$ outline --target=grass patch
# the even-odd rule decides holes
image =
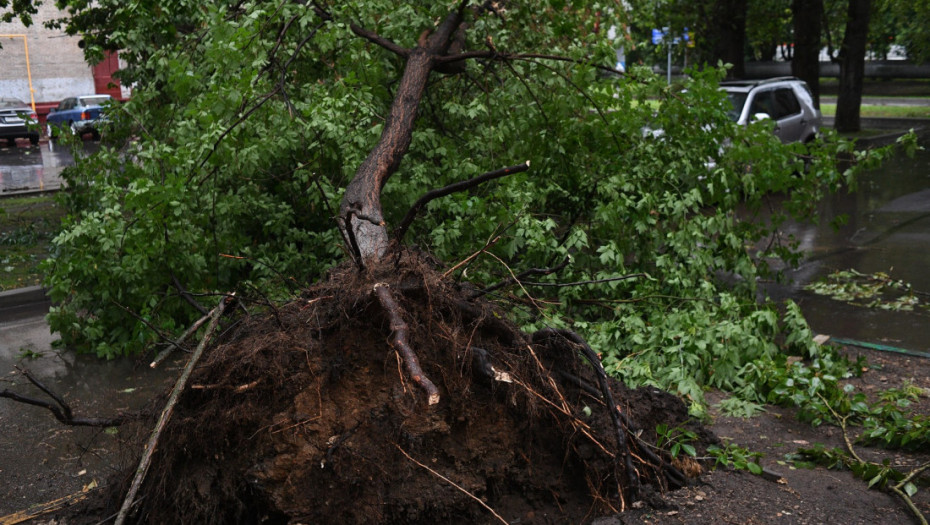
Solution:
[[[930,118],[930,106],[904,106],[882,105],[862,105],[860,111],[860,117],[865,118]],[[830,103],[821,103],[821,112],[826,117],[831,117],[835,116],[836,108],[836,104]]]
[[[49,254],[50,241],[60,231],[62,218],[66,213],[52,194],[39,196],[6,198],[0,200],[0,291],[41,284],[43,277],[39,270],[39,265]]]

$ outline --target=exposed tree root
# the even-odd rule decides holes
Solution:
[[[428,405],[433,405],[439,402],[439,393],[437,388],[423,372],[415,353],[408,343],[408,325],[404,322],[401,310],[393,297],[388,284],[384,283],[376,283],[373,289],[383,307],[390,318],[392,334],[391,345],[401,354],[412,380],[425,390],[428,396]]]
[[[631,390],[606,376],[584,341],[569,331],[544,330],[530,336],[513,326],[490,302],[468,299],[474,290],[445,280],[426,255],[405,251],[361,271],[347,263],[299,299],[264,318],[249,317],[208,347],[188,382],[205,388],[184,388],[159,440],[127,521],[138,523],[198,522],[203,524],[241,522],[298,523],[450,523],[499,521],[489,509],[509,523],[530,513],[547,513],[557,522],[577,522],[622,510],[651,492],[686,483],[688,479],[654,454],[645,443],[655,443],[658,422],[701,431],[689,422],[686,407],[675,397],[653,390]],[[135,469],[129,470],[112,491],[125,495]],[[403,384],[409,376],[420,386],[412,391]],[[392,350],[384,346],[385,330],[389,328]],[[440,400],[430,405],[431,390]],[[108,506],[102,516],[116,512]]]

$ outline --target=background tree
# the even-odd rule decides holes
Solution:
[[[810,88],[813,96],[815,105],[819,108],[820,82],[820,73],[819,68],[822,45],[821,40],[823,4],[821,0],[794,0],[791,5],[794,39],[794,52],[791,62],[792,74],[804,80]]]
[[[839,88],[835,121],[835,128],[841,132],[854,132],[860,130],[860,110],[864,77],[864,70],[871,6],[871,0],[850,0],[848,5],[846,28],[839,54],[840,71]]]

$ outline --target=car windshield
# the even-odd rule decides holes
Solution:
[[[743,92],[731,92],[727,91],[727,97],[733,108],[727,112],[729,118],[735,122],[739,119],[748,94]]]
[[[110,96],[92,96],[88,97],[81,97],[80,100],[83,106],[101,105],[105,103],[110,100]]]
[[[21,108],[26,106],[26,103],[18,99],[8,98],[0,98],[0,108]]]

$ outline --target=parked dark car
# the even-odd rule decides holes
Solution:
[[[792,77],[780,77],[765,80],[721,82],[720,86],[727,94],[734,108],[730,114],[732,120],[742,125],[752,121],[767,119],[775,121],[774,133],[785,143],[796,142],[808,142],[816,136],[822,121],[821,111],[815,107],[809,87],[800,79]]]
[[[27,104],[21,100],[14,98],[0,97],[0,139],[5,139],[9,142],[11,146],[15,146],[17,138],[28,138],[33,146],[39,143],[39,133],[34,129],[30,129],[29,125],[38,122],[36,112]]]
[[[100,133],[99,127],[102,121],[105,121],[104,106],[112,100],[111,95],[101,94],[94,94],[67,98],[61,101],[57,108],[52,109],[46,119],[46,133],[49,138],[54,138],[60,131],[64,130],[81,137],[84,133],[92,133],[95,140],[99,139]]]

